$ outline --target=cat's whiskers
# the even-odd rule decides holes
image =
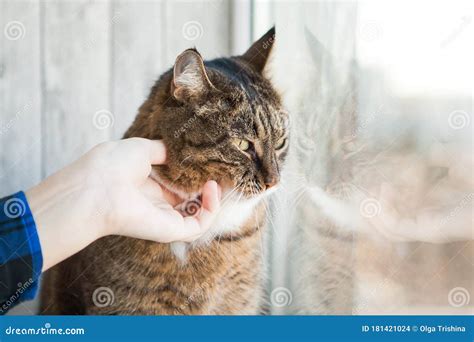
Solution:
[[[235,257],[232,255],[233,250],[232,249],[233,242],[232,239],[233,235],[232,237],[232,232],[230,232],[231,239],[230,244],[230,251],[229,255],[230,254],[228,258],[233,257],[231,258]],[[243,196],[244,193],[241,191],[239,194],[239,196],[236,202],[239,202]],[[220,243],[220,239],[222,236],[222,234],[220,234],[219,241]]]
[[[232,195],[237,191],[238,187],[237,186],[233,188],[221,199],[221,207],[227,202],[231,200]]]
[[[218,232],[217,231],[216,236],[218,236],[218,240],[217,241],[218,245],[220,245],[222,236],[223,236],[223,232]],[[242,180],[236,187],[235,186],[231,192],[233,194],[235,194],[238,189],[243,182]],[[243,195],[243,192],[239,192],[241,193],[238,193],[238,197],[234,202],[234,203],[238,203],[241,199]],[[229,202],[234,199],[229,197],[231,196],[226,196],[227,198],[227,202]],[[221,205],[221,210],[224,209],[225,209],[224,204]],[[232,232],[230,232],[231,236],[232,239]],[[232,241],[231,242],[232,244]]]
[[[256,228],[258,235],[259,233],[260,247],[261,254],[263,257],[264,253],[264,247],[263,232],[260,225],[260,221],[258,217],[256,215],[255,220]],[[263,199],[263,204],[265,207],[265,203],[266,199]],[[253,195],[256,195],[256,193],[252,190],[251,190]],[[268,213],[267,216],[268,218]]]
[[[278,233],[277,234],[276,226],[272,218],[272,212],[269,207],[269,202],[268,204],[267,198],[264,198],[263,202],[262,200],[263,207],[265,211],[265,216],[268,220],[266,226],[270,226],[269,230],[270,229],[271,229],[273,233],[275,238],[274,241],[282,241],[282,240]]]
[[[226,210],[226,205],[230,203],[233,199],[234,195],[238,189],[238,187],[234,187],[226,194],[224,196],[221,200],[220,207],[219,211],[216,216],[217,217],[222,210]],[[217,237],[220,239],[220,233],[212,230],[212,227],[211,229],[203,238],[198,240],[195,244],[209,243]]]

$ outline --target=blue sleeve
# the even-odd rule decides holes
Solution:
[[[4,314],[12,307],[22,301],[33,299],[36,295],[39,277],[41,273],[43,263],[40,243],[36,228],[35,222],[24,193],[19,192],[10,196],[0,199],[0,314]]]

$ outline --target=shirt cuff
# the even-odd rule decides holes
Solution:
[[[0,199],[0,314],[4,313],[13,306],[22,301],[35,298],[38,289],[39,277],[41,273],[43,262],[40,243],[35,222],[24,192],[19,192],[10,196]]]

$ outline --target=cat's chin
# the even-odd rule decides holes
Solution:
[[[158,174],[156,170],[153,169],[149,177],[159,184],[162,188],[165,199],[173,206],[175,210],[179,211],[183,216],[193,216],[199,213],[201,207],[202,201],[202,191],[192,192],[186,192],[174,186],[168,182],[164,181]]]
[[[199,247],[204,247],[219,236],[233,233],[237,234],[245,222],[250,218],[260,201],[275,191],[276,187],[249,198],[229,189],[223,189],[221,208],[215,216],[210,229],[198,239],[192,243],[176,242],[170,244],[171,252],[184,264],[186,262],[189,249]],[[185,216],[190,216],[194,215],[199,211],[200,207],[201,194],[199,192],[193,193],[186,193],[177,189],[162,181],[156,172],[152,172],[151,177],[165,189],[174,195],[180,203],[176,204],[175,208],[181,212]]]
[[[214,219],[210,229],[198,239],[192,243],[180,242],[175,242],[170,244],[171,251],[175,256],[183,265],[186,263],[189,250],[193,248],[204,248],[220,236],[230,234],[234,234],[238,237],[239,231],[254,212],[255,207],[259,204],[260,201],[275,191],[273,189],[248,199],[238,199],[241,197],[237,195],[233,198],[226,198],[226,192],[223,193],[223,201],[220,209]]]
[[[157,171],[153,169],[149,177],[160,184],[164,192],[166,198],[173,206],[176,210],[180,211],[183,216],[193,216],[199,213],[202,202],[202,192],[201,190],[193,192],[184,191],[164,180],[160,177]],[[236,191],[231,186],[227,186],[223,184],[219,184],[222,189],[222,197],[224,205],[223,209],[229,206],[234,207],[240,207],[246,212],[246,208],[250,205],[252,208],[259,200],[275,191],[276,187],[259,194],[251,195],[246,194]]]
[[[199,192],[191,192],[184,191],[173,185],[163,180],[155,169],[153,168],[149,177],[162,186],[163,189],[169,194],[175,197],[174,200],[175,205],[185,201],[193,199],[199,197],[201,193]]]

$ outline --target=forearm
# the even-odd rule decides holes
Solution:
[[[95,208],[97,195],[93,193],[100,190],[88,189],[87,183],[84,181],[84,177],[76,172],[74,164],[52,175],[36,186],[27,191],[26,195],[35,220],[43,255],[43,271],[44,271],[84,248],[102,235],[101,223],[103,219],[100,215],[100,211]]]
[[[0,295],[0,314],[4,310],[2,302],[7,301],[16,290],[17,284],[29,283],[29,294],[21,296],[24,300],[34,298],[40,273],[78,252],[97,239],[103,236],[117,234],[164,243],[176,241],[192,241],[200,237],[210,226],[219,208],[221,192],[216,182],[208,181],[204,184],[202,192],[202,209],[197,217],[183,217],[178,211],[174,210],[160,186],[150,178],[151,165],[164,163],[166,159],[165,147],[162,142],[136,138],[100,144],[72,164],[52,175],[31,189],[0,200],[5,207],[13,200],[17,201],[12,207],[11,213],[6,209],[0,211],[0,243],[7,242],[0,247],[0,280],[9,284]]]

